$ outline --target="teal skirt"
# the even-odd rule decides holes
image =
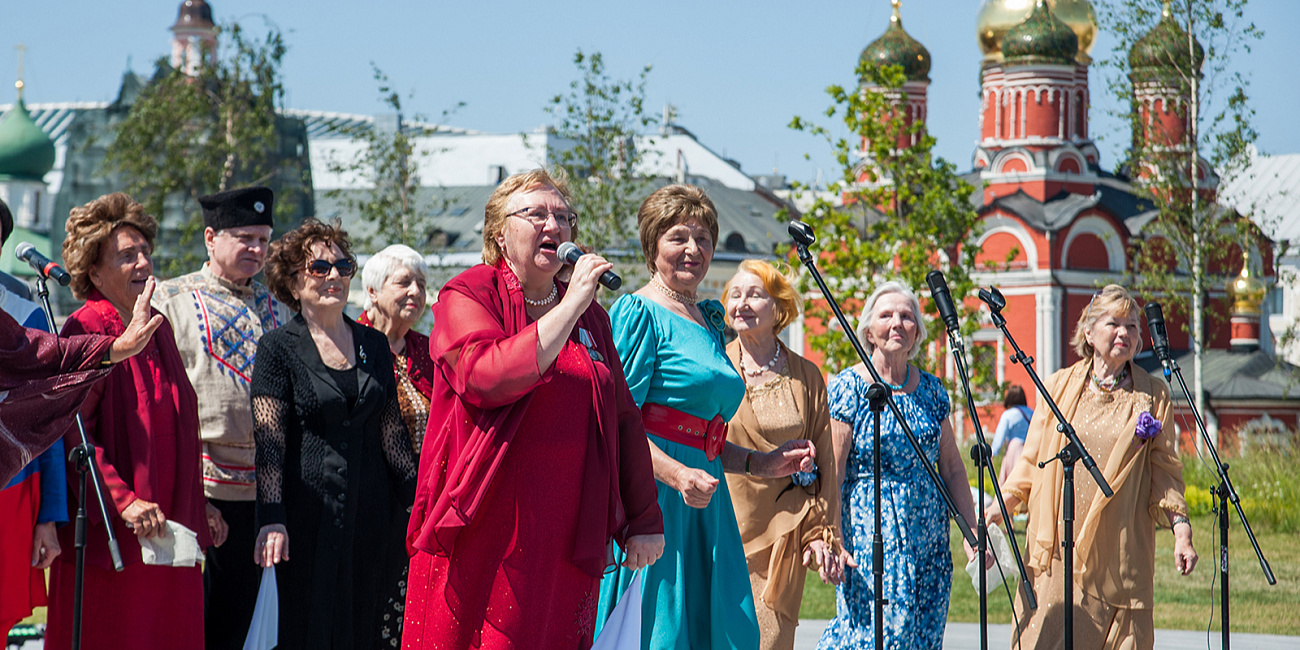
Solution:
[[[693,650],[756,650],[760,637],[744,550],[720,457],[710,463],[703,451],[650,435],[650,439],[669,456],[689,467],[702,469],[720,481],[706,509],[689,508],[677,491],[657,481],[658,503],[664,516],[665,546],[662,558],[644,570],[643,587],[642,649],[650,650],[689,648]],[[596,626],[597,635],[634,574],[620,565],[603,577]],[[616,549],[617,560],[621,563],[623,554]]]

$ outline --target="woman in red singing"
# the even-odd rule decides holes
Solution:
[[[107,378],[94,386],[81,410],[87,436],[96,445],[113,527],[120,544],[125,571],[115,573],[109,558],[104,521],[98,521],[98,509],[91,506],[87,540],[81,648],[202,648],[204,643],[202,574],[199,566],[145,565],[142,556],[143,540],[175,537],[180,525],[196,533],[199,549],[224,541],[225,525],[215,508],[207,508],[201,483],[197,398],[186,374],[170,325],[163,321],[141,354],[113,368]],[[140,296],[151,292],[152,251],[158,223],[124,193],[109,194],[70,211],[63,251],[75,296],[87,302],[68,318],[62,333],[122,335],[143,314],[134,309]],[[47,648],[69,648],[72,634],[75,570],[72,552],[61,554],[52,567]],[[74,549],[73,525],[60,529],[60,546]],[[80,438],[75,428],[64,437],[68,448],[77,444]]]
[[[640,414],[628,390],[612,339],[608,316],[594,300],[598,277],[613,265],[593,254],[580,258],[566,287],[554,278],[563,265],[556,252],[560,243],[572,240],[578,216],[568,205],[569,194],[563,177],[538,170],[509,177],[500,184],[485,207],[483,265],[473,267],[445,284],[435,305],[431,350],[437,370],[408,541],[412,548],[403,648],[585,648],[591,646],[600,578],[610,560],[611,538],[628,551],[624,565],[635,568],[653,563],[663,551],[663,526]]]

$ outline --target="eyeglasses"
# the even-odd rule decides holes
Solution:
[[[319,259],[313,260],[306,265],[305,270],[309,275],[318,278],[325,278],[329,276],[331,269],[336,269],[340,277],[345,278],[351,277],[356,274],[357,266],[355,260],[348,258],[344,258],[332,262],[327,260]]]
[[[550,218],[554,217],[560,226],[576,227],[579,217],[577,212],[564,210],[552,212],[538,207],[520,209],[506,216],[515,216],[523,218],[535,226],[544,226]]]

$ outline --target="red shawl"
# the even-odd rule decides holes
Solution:
[[[189,381],[169,323],[164,321],[141,353],[113,367],[107,379],[94,387],[81,410],[88,438],[94,443],[112,513],[120,513],[137,498],[158,504],[165,516],[195,531],[201,548],[212,545],[207,523],[201,477],[201,452],[196,394]],[[64,334],[98,333],[120,336],[126,328],[113,305],[97,291],[92,291],[85,305],[70,316],[63,329]],[[102,568],[111,568],[103,525],[97,508],[91,507],[86,561]],[[110,516],[120,543],[124,564],[141,562],[140,547],[120,516]],[[60,543],[72,549],[72,525],[60,529]],[[64,443],[70,447],[80,442],[75,426],[66,435]],[[58,559],[71,562],[75,554],[65,553]],[[76,481],[74,473],[69,472],[70,480]]]
[[[0,486],[6,485],[22,468],[63,434],[71,424],[73,415],[96,380],[106,375],[110,370],[99,366],[115,338],[102,336],[83,336],[64,338],[45,332],[25,328],[0,309]]]
[[[416,389],[423,395],[427,397],[432,394],[433,387],[434,365],[430,356],[429,345],[429,337],[419,333],[410,328],[403,338],[405,342],[404,355],[407,363],[405,369],[407,375]],[[366,312],[362,312],[356,322],[370,327],[374,327]]]
[[[429,349],[435,364],[429,422],[421,458],[416,499],[408,530],[408,549],[449,556],[461,529],[472,521],[531,401],[534,388],[549,380],[554,364],[542,374],[537,367],[537,323],[529,323],[519,281],[505,266],[477,265],[454,278],[443,287],[433,310],[436,318]],[[597,578],[607,565],[607,546],[611,537],[623,542],[630,536],[664,531],[641,416],[630,394],[613,342],[608,314],[595,301],[580,318],[571,338],[576,341],[578,327],[588,329],[605,364],[594,364],[593,400],[585,467],[556,467],[554,471],[582,471],[584,486],[573,563]]]

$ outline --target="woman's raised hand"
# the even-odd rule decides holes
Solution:
[[[153,334],[165,320],[161,314],[151,315],[151,300],[155,287],[155,280],[152,276],[147,279],[143,292],[137,297],[133,310],[131,321],[126,327],[124,333],[113,342],[110,351],[110,361],[115,364],[142,352]]]

